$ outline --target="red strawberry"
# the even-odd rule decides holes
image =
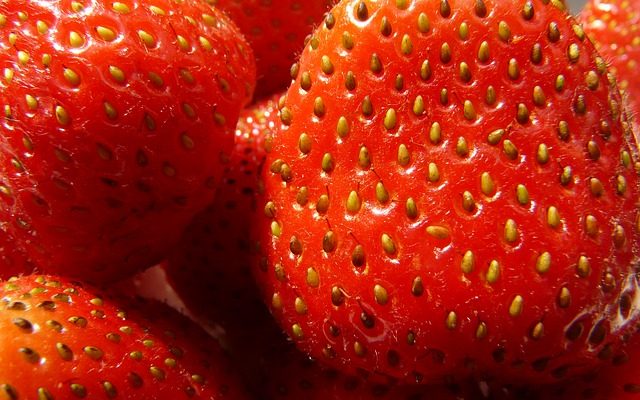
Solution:
[[[277,112],[277,96],[242,112],[236,132],[236,147],[227,164],[223,181],[213,204],[195,218],[167,263],[163,264],[169,282],[186,306],[186,311],[207,326],[218,326],[224,330],[222,337],[231,350],[248,386],[259,399],[404,399],[411,395],[433,395],[442,400],[455,398],[448,388],[397,388],[391,385],[379,385],[368,383],[363,377],[348,377],[331,370],[324,370],[313,361],[295,349],[276,325],[258,296],[256,287],[250,274],[249,247],[248,237],[251,225],[251,215],[248,211],[254,208],[259,168],[265,156],[265,143],[269,143],[275,128],[280,122]],[[154,278],[151,289],[155,297],[164,298],[163,284]],[[149,273],[141,285],[148,290]]]
[[[197,316],[207,315],[213,321],[225,320],[236,314],[238,303],[243,304],[247,283],[252,281],[250,269],[249,248],[249,234],[252,221],[250,209],[255,208],[255,197],[258,181],[258,169],[265,156],[265,140],[269,142],[276,123],[280,123],[277,111],[277,97],[273,97],[243,111],[236,129],[236,144],[234,150],[226,163],[222,183],[217,192],[215,200],[207,209],[196,216],[184,234],[179,244],[170,257],[166,269],[169,281],[179,292],[188,309]],[[214,305],[225,305],[220,308]],[[215,315],[218,311],[222,315]]]
[[[262,256],[254,271],[272,312],[300,348],[322,361],[345,372],[360,369],[413,381],[432,382],[470,374],[524,382],[554,381],[589,369],[615,350],[622,332],[635,320],[638,291],[634,273],[639,257],[638,178],[633,167],[637,150],[605,64],[577,24],[556,1],[441,0],[436,8],[426,2],[347,0],[334,8],[302,54],[296,80],[288,92],[280,117],[288,127],[275,135],[263,171],[264,193],[256,226]]]
[[[610,70],[618,79],[619,87],[630,107],[635,118],[640,117],[640,102],[636,101],[640,93],[640,77],[637,72],[640,62],[640,0],[590,0],[579,17],[584,22],[584,30],[595,42],[596,48],[610,64]]]
[[[317,24],[322,21],[322,17],[336,1],[332,0],[312,0],[308,1],[298,0],[207,0],[218,8],[226,12],[242,31],[254,50],[257,64],[258,82],[255,96],[259,98],[271,95],[279,91],[286,89],[291,82],[290,70],[302,49],[305,39]]]
[[[229,371],[229,364],[216,342],[195,325],[160,303],[108,298],[101,295],[93,289],[55,277],[39,275],[11,279],[0,288],[0,330],[5,336],[0,342],[0,358],[3,367],[0,371],[0,398],[13,400],[28,399],[69,399],[76,398],[107,399],[117,398],[136,399],[245,399],[241,386]]]
[[[0,217],[3,222],[0,247],[12,246],[22,261],[3,255],[0,277],[35,268],[94,281],[113,280],[154,264],[164,257],[195,213],[211,202],[223,169],[221,159],[232,149],[233,131],[240,109],[250,99],[255,75],[252,53],[236,28],[222,13],[203,2],[144,1],[38,2],[18,0],[0,3],[0,62],[3,73],[0,101],[5,110],[0,130],[4,138],[0,150]]]

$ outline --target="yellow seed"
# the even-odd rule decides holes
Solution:
[[[550,227],[555,228],[559,226],[561,221],[559,213],[556,207],[552,206],[548,208],[547,213],[547,223]]]
[[[537,156],[537,160],[539,164],[543,165],[549,162],[549,153],[546,144],[542,143],[538,145]]]
[[[495,190],[495,184],[492,178],[488,172],[483,172],[481,176],[481,188],[482,192],[487,196],[490,196],[494,194]]]
[[[384,125],[387,130],[391,130],[394,129],[397,123],[397,115],[395,109],[391,108],[387,112],[385,116],[384,123]]]
[[[484,322],[480,322],[477,327],[476,332],[476,338],[478,339],[482,339],[486,337],[488,332],[488,330],[486,325]]]
[[[591,193],[596,197],[600,197],[603,195],[604,191],[604,187],[601,181],[597,178],[593,177],[594,178],[590,178],[589,182]]]
[[[314,101],[314,113],[316,117],[321,118],[325,115],[326,110],[325,109],[324,101],[323,101],[322,97],[316,97]]]
[[[33,96],[28,94],[26,95],[25,96],[25,101],[27,105],[28,108],[33,111],[37,109],[38,107],[38,102],[36,98]]]
[[[148,75],[148,77],[152,84],[157,87],[160,88],[164,86],[164,82],[161,76],[153,72],[149,72]]]
[[[597,236],[597,235],[599,231],[597,219],[593,216],[591,215],[587,215],[585,219],[585,226],[586,232],[588,236],[593,237]]]
[[[301,297],[297,297],[294,302],[294,307],[295,309],[297,314],[301,315],[305,315],[306,314],[308,310],[306,304],[302,298]]]
[[[509,315],[514,318],[519,316],[522,314],[523,310],[523,303],[524,301],[521,295],[516,295],[511,304],[509,308]]]
[[[55,112],[56,118],[59,124],[64,126],[69,125],[70,121],[70,117],[66,109],[59,105],[55,107]]]
[[[480,45],[477,56],[478,60],[484,63],[486,63],[490,58],[490,49],[489,45],[487,41],[483,41]]]
[[[517,241],[519,237],[519,235],[516,222],[512,219],[508,219],[505,224],[504,229],[504,235],[505,241],[509,243],[513,243]]]
[[[96,32],[101,39],[110,42],[115,40],[117,36],[115,31],[109,28],[103,26],[100,26],[96,27]]]
[[[590,71],[586,74],[585,78],[585,82],[587,86],[590,90],[596,90],[599,86],[599,78],[596,72],[594,71]]]
[[[317,271],[312,267],[307,268],[307,275],[306,279],[307,283],[310,287],[317,288],[319,285],[319,275]]]
[[[112,9],[117,12],[121,14],[126,14],[130,13],[130,9],[129,6],[124,3],[118,2],[114,2],[112,5]]]
[[[25,65],[29,62],[30,58],[29,52],[28,54],[27,52],[20,50],[22,51],[18,51],[17,56],[18,54],[18,60],[21,65]]]
[[[531,329],[530,336],[532,339],[537,340],[541,339],[544,334],[544,326],[542,322],[539,322]]]
[[[299,138],[299,148],[300,152],[304,154],[308,154],[311,150],[312,144],[311,138],[305,133],[302,133]]]
[[[116,82],[120,83],[124,83],[125,81],[125,75],[123,70],[115,66],[109,66],[109,71],[111,76]]]
[[[451,311],[452,312],[449,312],[446,318],[445,324],[447,328],[447,329],[452,330],[456,328],[458,323],[458,320],[457,315],[455,312]]]
[[[626,179],[623,175],[618,175],[616,178],[616,193],[621,196],[624,195],[627,189],[627,184]]]
[[[508,139],[503,141],[503,150],[505,154],[509,159],[514,160],[518,157],[518,150],[516,146]]]
[[[402,39],[401,44],[401,50],[404,55],[409,55],[412,53],[413,49],[413,45],[411,39],[409,35],[405,34]]]
[[[409,219],[413,219],[417,218],[418,214],[417,206],[414,199],[413,198],[409,198],[406,203],[405,208],[407,216]]]
[[[498,35],[501,40],[505,42],[508,42],[511,36],[511,31],[508,25],[505,21],[501,21],[499,22],[498,31]]]
[[[448,228],[442,226],[432,225],[431,225],[426,228],[427,235],[428,234],[433,237],[441,240],[446,239],[450,237],[450,232]]]
[[[460,25],[458,32],[459,36],[461,40],[466,41],[469,37],[469,26],[466,22],[462,22]]]
[[[156,43],[155,39],[152,35],[145,31],[141,30],[138,31],[138,36],[143,43],[144,43],[146,47],[155,47]]]
[[[544,252],[537,258],[536,265],[536,270],[539,274],[543,274],[548,272],[550,268],[551,264],[551,256],[549,252]]]
[[[576,267],[576,271],[578,275],[582,278],[586,278],[590,275],[591,269],[590,263],[587,257],[583,255],[581,255],[578,260],[577,266]]]
[[[65,68],[63,72],[63,73],[65,79],[70,85],[74,86],[78,86],[80,83],[80,76],[73,70],[69,68]]]
[[[525,205],[529,204],[530,198],[529,200],[529,195],[528,191],[524,185],[520,184],[518,184],[516,190],[516,196],[518,201],[521,205]]]
[[[459,65],[459,73],[460,79],[464,82],[468,82],[472,79],[470,69],[467,63],[462,61]]]
[[[431,126],[429,134],[430,141],[434,144],[438,144],[440,142],[442,133],[440,124],[438,122],[434,122]]]
[[[384,305],[388,303],[388,293],[386,289],[382,286],[378,284],[377,283],[374,287],[374,297],[376,302],[380,305]]]
[[[456,145],[456,154],[461,157],[465,157],[468,155],[469,151],[467,142],[465,138],[463,137],[459,137],[457,142]]]
[[[332,155],[329,153],[325,153],[322,159],[321,165],[322,169],[325,173],[330,173],[334,168],[335,164]]]
[[[49,29],[49,26],[44,21],[38,20],[36,23],[36,28],[39,34],[43,35],[47,33]]]
[[[492,260],[489,265],[488,268],[486,275],[486,279],[489,284],[491,284],[496,283],[500,275],[500,265],[497,260]]]
[[[344,138],[348,135],[349,131],[349,126],[347,121],[345,117],[341,116],[338,121],[337,125],[336,130],[337,133],[340,138]]]
[[[69,35],[69,43],[71,47],[78,48],[83,46],[85,42],[84,38],[81,34],[77,33],[79,32],[71,31]]]
[[[105,102],[104,101],[103,106],[105,113],[110,120],[114,120],[118,118],[118,113],[114,106],[110,103],[109,102]]]
[[[526,105],[522,103],[519,103],[517,107],[516,119],[520,124],[524,124],[528,122],[530,117],[530,113]]]
[[[517,80],[520,76],[520,70],[519,66],[517,62],[518,61],[513,58],[509,60],[508,67],[508,75],[511,80]]]
[[[475,266],[475,257],[472,251],[468,250],[463,256],[461,263],[461,268],[464,274],[469,274],[474,270]]]
[[[556,42],[559,40],[560,36],[560,32],[558,24],[555,22],[550,22],[548,26],[548,30],[547,35],[550,41],[552,42]]]
[[[477,116],[475,109],[472,102],[470,100],[466,100],[465,99],[463,108],[464,110],[464,115],[465,119],[470,120],[475,120]]]
[[[321,68],[324,74],[329,75],[333,74],[334,71],[334,67],[329,57],[325,55],[323,55],[321,59]]]
[[[557,298],[557,302],[558,306],[562,308],[566,308],[570,305],[571,301],[571,296],[569,291],[567,287],[562,287],[559,293]]]
[[[5,68],[3,72],[3,75],[6,83],[9,84],[12,82],[15,73],[14,70],[11,68]]]
[[[181,50],[185,51],[185,52],[190,50],[191,47],[188,41],[184,37],[180,35],[176,35],[176,39],[179,47],[180,47]]]
[[[431,76],[431,68],[429,60],[424,60],[421,66],[420,72],[420,76],[422,80],[427,81]]]
[[[422,33],[426,33],[429,31],[430,27],[430,22],[428,16],[424,13],[420,13],[418,17],[418,23],[417,21],[418,30]]]
[[[384,205],[385,204],[389,201],[389,196],[388,192],[381,181],[379,181],[376,185],[375,192],[376,190],[376,198],[378,202]]]
[[[476,204],[474,199],[471,193],[467,191],[466,190],[463,194],[462,206],[465,211],[469,212],[473,212],[476,208]]]
[[[346,207],[348,212],[352,214],[353,214],[357,213],[360,209],[362,204],[361,205],[361,200],[357,192],[355,191],[351,191],[347,199]]]
[[[502,138],[506,132],[504,129],[498,129],[493,131],[487,136],[487,140],[489,144],[493,145],[497,145],[502,139]]]
[[[535,86],[533,92],[533,100],[535,105],[539,107],[542,107],[546,105],[546,97],[541,87],[539,86]]]
[[[579,46],[575,43],[573,43],[569,46],[568,51],[568,57],[571,63],[575,63],[579,60],[580,54]]]
[[[432,162],[428,164],[428,177],[429,181],[433,182],[437,182],[440,178],[440,176],[438,168],[436,164]]]
[[[395,244],[392,239],[388,234],[384,233],[381,236],[381,241],[382,247],[386,254],[391,256],[395,254],[396,252],[396,248]]]
[[[206,38],[202,36],[199,36],[198,39],[200,46],[206,51],[212,51],[213,47],[210,41]]]
[[[400,144],[398,148],[398,155],[397,157],[399,165],[406,167],[409,163],[411,158],[410,155],[409,151],[405,144]]]
[[[440,59],[443,64],[447,64],[451,59],[452,55],[451,52],[451,48],[449,44],[445,42],[441,45],[440,54]]]

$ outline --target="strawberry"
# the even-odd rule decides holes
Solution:
[[[408,398],[409,394],[433,395],[442,400],[455,398],[448,388],[397,388],[389,384],[371,384],[362,376],[345,376],[333,370],[326,370],[297,350],[274,322],[258,295],[250,271],[249,246],[248,237],[251,225],[251,215],[248,211],[254,208],[258,182],[258,174],[273,134],[279,122],[276,96],[243,111],[236,130],[236,146],[226,166],[222,185],[218,190],[214,203],[203,212],[197,215],[184,234],[180,243],[163,267],[170,286],[177,292],[180,302],[184,303],[186,311],[206,326],[220,328],[215,330],[230,349],[247,385],[258,399],[385,399]],[[142,290],[155,297],[166,298],[166,291],[157,272],[152,279],[146,271],[142,283]]]
[[[0,330],[5,336],[0,342],[0,357],[3,367],[0,371],[0,398],[13,400],[26,399],[118,398],[135,399],[245,399],[236,377],[229,372],[229,362],[217,343],[195,325],[169,308],[157,302],[106,297],[94,289],[53,276],[37,275],[10,279],[0,287]]]
[[[15,255],[2,254],[0,276],[36,270],[100,282],[121,278],[161,260],[194,215],[211,202],[223,169],[221,161],[232,148],[233,130],[241,108],[252,97],[255,69],[252,52],[235,26],[220,12],[201,1],[83,1],[39,2],[17,0],[0,4],[0,61],[3,73],[0,101],[4,108],[0,130],[3,138],[0,150],[0,217],[1,221],[0,248],[11,248]]]
[[[250,210],[254,207],[258,181],[258,169],[265,156],[265,142],[270,141],[276,123],[280,123],[277,111],[277,97],[273,97],[244,110],[241,115],[235,134],[235,147],[225,165],[222,183],[217,192],[214,202],[205,210],[197,215],[185,232],[180,242],[165,265],[169,282],[177,289],[190,312],[197,316],[206,315],[213,321],[226,320],[229,316],[222,315],[214,316],[214,312],[237,314],[236,307],[212,307],[212,304],[243,303],[244,291],[251,279],[248,237],[252,220]]]
[[[640,94],[640,78],[637,73],[637,69],[640,62],[640,37],[639,33],[640,17],[640,1],[634,0],[619,1],[609,0],[590,0],[579,16],[584,25],[584,30],[591,39],[595,41],[596,48],[610,64],[610,70],[618,79],[619,87],[635,118],[640,115],[640,103],[636,100]]]
[[[254,50],[256,59],[258,80],[256,90],[256,97],[261,98],[272,95],[287,88],[291,81],[290,69],[301,51],[306,37],[310,34],[315,26],[322,21],[323,16],[336,1],[332,0],[313,0],[309,1],[297,0],[207,0],[219,9],[225,11],[238,26],[245,35]]]
[[[360,370],[426,384],[471,376],[514,382],[553,382],[576,375],[596,366],[620,346],[620,337],[636,319],[637,281],[634,273],[639,255],[637,151],[613,78],[576,21],[555,1],[441,0],[437,5],[405,0],[346,0],[337,5],[303,51],[294,81],[280,111],[285,127],[274,136],[261,176],[265,193],[259,201],[254,233],[260,249],[254,272],[270,310],[298,347],[322,362],[348,374]]]

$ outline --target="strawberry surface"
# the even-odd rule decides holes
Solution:
[[[611,72],[617,77],[620,90],[628,103],[635,120],[640,116],[640,104],[637,99],[640,94],[640,78],[637,73],[637,69],[640,62],[640,1],[634,0],[613,1],[607,0],[593,0],[588,2],[579,16],[584,25],[584,30],[591,39],[595,41],[596,48],[609,63]]]
[[[212,321],[225,320],[230,316],[220,315],[216,317],[214,313],[237,313],[236,307],[217,307],[212,305],[229,303],[242,304],[246,295],[245,290],[252,280],[250,268],[250,247],[249,234],[252,223],[251,210],[255,208],[255,198],[257,190],[259,166],[263,163],[265,155],[265,143],[270,141],[276,124],[280,124],[277,106],[278,95],[258,103],[242,112],[235,133],[235,147],[225,165],[223,179],[213,203],[205,210],[197,215],[186,230],[177,247],[173,250],[165,267],[170,283],[177,288],[189,310],[197,315],[207,315]]]
[[[255,207],[255,197],[258,190],[258,173],[273,135],[280,124],[276,96],[243,111],[236,130],[236,146],[226,166],[222,185],[219,189],[214,202],[208,209],[196,216],[168,261],[162,265],[169,283],[178,295],[187,312],[205,326],[212,328],[230,350],[247,386],[256,399],[407,399],[436,398],[441,400],[454,399],[454,394],[463,392],[461,388],[435,387],[396,387],[391,381],[383,384],[370,383],[365,376],[346,376],[332,369],[327,370],[304,354],[299,352],[273,320],[261,300],[250,272],[249,236],[252,216],[249,211]],[[155,279],[150,288],[144,280],[138,290],[162,299],[166,297],[161,283]]]
[[[638,178],[633,167],[638,151],[612,77],[582,30],[558,2],[461,0],[433,2],[348,0],[337,5],[306,45],[280,114],[285,127],[275,135],[262,174],[264,193],[257,209],[256,236],[261,254],[254,270],[265,300],[276,318],[300,348],[322,362],[347,373],[362,370],[415,382],[438,382],[472,375],[511,382],[552,382],[588,371],[618,348],[621,336],[636,318],[637,281],[634,272],[638,259]]]
[[[258,80],[256,90],[256,98],[265,97],[286,89],[291,82],[290,70],[303,48],[305,39],[322,20],[323,16],[336,1],[332,0],[272,0],[268,1],[260,0],[207,0],[219,9],[225,11],[243,32],[255,52]]]
[[[36,2],[18,0],[0,3],[0,68],[2,72],[0,102],[4,108],[1,127],[0,166],[1,259],[0,277],[35,269],[100,282],[127,276],[162,259],[194,215],[211,202],[223,170],[223,161],[233,145],[233,133],[240,109],[251,98],[256,73],[252,52],[233,23],[226,16],[202,1],[179,2],[169,1],[77,1]]]
[[[216,342],[197,326],[168,307],[156,302],[106,296],[95,289],[52,276],[38,275],[10,279],[0,286],[0,357],[3,367],[0,371],[0,398],[10,400],[33,399],[73,399],[77,398],[108,399],[124,398],[129,399],[246,399],[237,377],[231,373],[229,361]]]

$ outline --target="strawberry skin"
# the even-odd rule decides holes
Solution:
[[[224,313],[237,314],[236,307],[211,307],[217,304],[226,304],[230,301],[242,304],[247,283],[252,281],[250,267],[250,243],[248,238],[252,221],[251,210],[255,208],[255,199],[258,183],[259,166],[264,162],[265,146],[271,139],[275,126],[280,124],[277,105],[278,96],[263,101],[242,111],[235,133],[235,147],[225,165],[222,182],[216,194],[214,202],[205,210],[197,215],[184,233],[177,247],[173,250],[165,267],[169,281],[178,291],[189,310],[196,315],[206,315],[213,321],[227,320],[229,316]],[[215,317],[216,312],[223,314]]]
[[[580,16],[586,34],[595,42],[595,46],[601,54],[610,64],[610,70],[617,77],[620,90],[630,107],[633,116],[637,119],[640,114],[640,103],[636,100],[640,94],[640,78],[637,73],[637,69],[640,62],[640,39],[638,35],[640,22],[640,1],[634,0],[620,1],[592,0],[587,3]]]
[[[299,352],[273,320],[261,300],[250,272],[249,236],[252,216],[248,211],[255,208],[255,197],[258,190],[258,174],[273,134],[280,125],[276,96],[261,102],[243,111],[236,129],[236,146],[226,165],[223,181],[211,206],[196,216],[185,232],[178,246],[163,266],[168,281],[186,307],[186,311],[206,326],[222,328],[222,339],[230,350],[247,386],[257,399],[348,399],[359,400],[376,399],[435,398],[440,400],[461,399],[453,395],[460,392],[446,387],[397,387],[391,383],[379,384],[371,383],[363,376],[346,376],[334,370],[327,370],[304,354]],[[155,295],[162,284],[154,281],[154,287],[144,289]]]
[[[208,0],[216,7],[226,12],[242,31],[255,52],[258,80],[256,90],[256,99],[272,95],[287,88],[291,81],[290,69],[302,50],[305,39],[322,20],[323,15],[332,7],[336,0],[272,0],[268,1],[260,0]]]
[[[619,337],[635,319],[637,284],[633,269],[638,259],[638,180],[634,166],[637,149],[611,75],[582,30],[557,2],[525,1],[442,0],[436,7],[423,2],[348,0],[336,5],[304,50],[280,114],[285,127],[275,135],[261,175],[264,188],[255,230],[261,254],[254,270],[265,299],[276,319],[302,350],[321,361],[347,373],[359,370],[425,383],[473,375],[517,382],[551,382],[578,374],[602,362],[619,344]]]
[[[0,247],[11,247],[16,256],[3,254],[0,276],[36,270],[100,282],[122,278],[161,260],[194,215],[211,202],[222,173],[222,161],[233,146],[233,132],[240,110],[252,95],[255,71],[252,52],[235,26],[220,12],[200,0],[183,3],[164,1],[35,2],[18,0],[0,4],[0,61],[2,72],[0,102],[3,106],[0,155],[0,217],[3,222]]]
[[[103,399],[121,398],[132,399],[245,399],[243,391],[235,376],[229,372],[229,362],[217,343],[193,323],[161,303],[134,299],[104,297],[94,289],[51,276],[37,275],[10,279],[0,287],[0,331],[5,335],[0,344],[0,357],[3,367],[0,373],[0,398],[13,400],[28,399],[65,399],[80,398]]]

